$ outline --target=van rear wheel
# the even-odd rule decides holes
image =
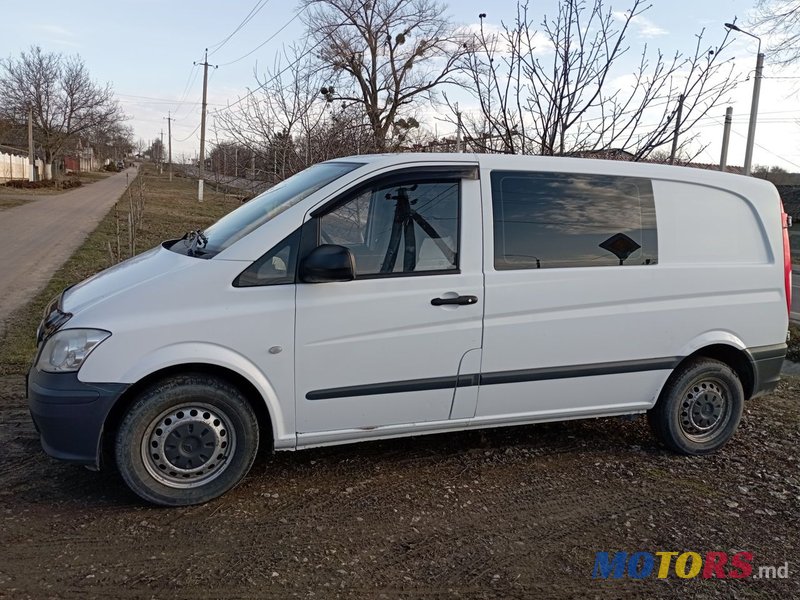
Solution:
[[[132,405],[123,419],[117,433],[115,452],[118,469],[128,486],[140,497],[155,504],[172,506],[201,504],[219,496],[235,486],[248,472],[256,456],[259,440],[257,418],[247,401],[237,388],[224,380],[200,374],[184,374],[165,379],[146,389]]]
[[[739,377],[728,365],[716,360],[700,357],[687,362],[674,372],[667,382],[654,408],[649,411],[648,416],[651,427],[658,438],[670,449],[683,454],[698,455],[712,453],[724,445],[735,433],[743,411],[744,393]]]

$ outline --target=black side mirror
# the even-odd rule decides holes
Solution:
[[[349,249],[340,245],[324,244],[314,249],[302,262],[300,266],[300,280],[307,283],[317,283],[349,281],[355,279],[355,261],[353,255]]]

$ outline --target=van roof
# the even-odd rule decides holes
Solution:
[[[757,193],[777,194],[774,185],[768,181],[753,177],[705,169],[641,162],[553,156],[463,153],[387,153],[383,154],[358,155],[334,159],[329,162],[355,162],[366,163],[376,167],[429,162],[462,163],[479,164],[481,168],[499,170],[503,169],[514,170],[524,169],[629,176],[674,181],[691,182],[723,188],[746,195]]]

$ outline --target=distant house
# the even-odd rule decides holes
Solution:
[[[97,167],[93,148],[87,144],[85,145],[79,138],[73,150],[65,153],[64,158],[64,168],[66,171],[81,172],[93,171]]]

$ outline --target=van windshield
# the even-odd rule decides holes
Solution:
[[[198,247],[191,236],[187,239],[179,240],[169,247],[173,251],[209,259],[273,218],[301,201],[316,191],[335,180],[363,165],[363,163],[337,162],[329,162],[314,165],[277,184],[225,216],[200,234],[204,242]]]

